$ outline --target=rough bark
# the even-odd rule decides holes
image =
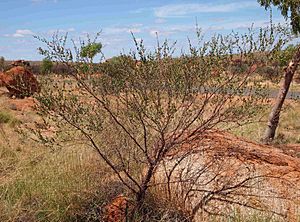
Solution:
[[[293,77],[298,67],[300,60],[300,45],[288,66],[285,69],[284,77],[281,83],[280,89],[277,96],[275,103],[269,116],[268,122],[264,137],[263,138],[263,142],[267,143],[273,140],[275,136],[276,130],[277,129],[280,117],[280,113],[284,103],[286,97],[290,87],[290,85],[293,79]]]

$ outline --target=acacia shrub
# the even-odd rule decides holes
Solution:
[[[249,33],[241,35],[234,33],[226,36],[220,35],[215,35],[208,41],[201,41],[203,37],[201,32],[197,29],[198,44],[194,46],[190,43],[188,53],[182,53],[179,57],[174,58],[176,44],[171,44],[167,41],[158,44],[154,51],[146,50],[145,45],[134,38],[136,50],[125,55],[121,55],[115,63],[103,67],[103,75],[91,76],[93,71],[85,75],[81,74],[81,64],[84,60],[77,51],[67,47],[67,37],[53,36],[52,40],[40,39],[48,48],[40,50],[41,54],[51,57],[55,61],[60,62],[72,70],[66,81],[56,82],[47,80],[42,91],[37,97],[39,104],[39,110],[46,125],[52,126],[56,131],[56,136],[49,138],[36,129],[35,133],[44,142],[50,142],[52,146],[73,141],[77,141],[93,148],[111,170],[112,174],[119,179],[126,189],[126,193],[131,199],[133,207],[127,214],[132,220],[141,213],[150,187],[156,186],[156,182],[153,178],[159,166],[161,166],[170,153],[175,152],[184,144],[191,142],[195,137],[200,138],[204,136],[207,131],[221,126],[234,124],[238,126],[249,123],[264,108],[265,96],[261,91],[262,87],[258,81],[251,77],[262,62],[260,57],[255,57],[256,53],[265,54],[264,60],[271,58],[274,52],[281,49],[289,36],[282,32],[282,28],[273,27],[256,30],[249,29]],[[238,53],[243,61],[247,61],[248,67],[242,73],[229,71],[232,63]],[[238,184],[231,184],[235,189],[239,189]]]

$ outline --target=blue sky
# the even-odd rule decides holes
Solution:
[[[100,39],[104,46],[104,53],[107,58],[117,55],[122,51],[128,52],[134,46],[130,32],[133,32],[138,39],[142,38],[149,49],[154,47],[157,32],[160,39],[178,40],[178,49],[186,47],[188,35],[192,40],[195,36],[195,26],[197,17],[198,24],[208,36],[217,32],[225,33],[232,30],[243,31],[253,23],[257,26],[265,26],[269,20],[269,13],[259,6],[256,0],[191,0],[187,1],[179,0],[89,0],[0,0],[0,56],[4,56],[8,60],[18,59],[33,60],[38,60],[42,58],[37,51],[37,47],[44,45],[32,37],[36,35],[49,38],[56,31],[63,33],[68,32],[73,39],[82,38],[88,33],[92,35],[98,31],[103,30]],[[278,11],[274,10],[273,21],[278,22],[284,21]]]

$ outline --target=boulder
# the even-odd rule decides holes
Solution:
[[[177,148],[168,153],[162,165],[157,168],[155,176],[152,180],[161,185],[156,189],[165,191],[160,193],[161,198],[173,198],[181,206],[193,215],[195,221],[207,221],[210,215],[221,216],[215,221],[224,221],[221,217],[225,216],[229,218],[237,214],[242,217],[251,218],[258,215],[267,218],[271,215],[273,221],[299,221],[300,203],[300,160],[299,158],[288,155],[282,150],[272,146],[260,144],[238,137],[226,132],[217,130],[209,130],[203,133],[196,134],[186,142],[179,144]]]
[[[11,66],[15,67],[20,66],[26,67],[30,67],[30,63],[28,61],[22,60],[17,60],[13,62],[12,61]]]
[[[32,95],[36,92],[40,92],[40,87],[38,82],[37,80],[31,72],[24,67],[20,66],[17,66],[3,73],[0,73],[0,85],[4,86],[8,89],[10,96],[14,96],[18,98],[22,98],[27,97]]]

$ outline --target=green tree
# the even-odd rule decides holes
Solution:
[[[267,143],[273,140],[275,136],[276,130],[279,122],[281,109],[282,109],[286,96],[288,92],[295,73],[298,67],[300,60],[300,46],[298,46],[291,60],[285,69],[284,77],[281,83],[280,89],[278,93],[276,101],[269,116],[269,118],[265,134],[262,140]],[[290,19],[290,23],[295,34],[300,34],[300,4],[299,0],[258,0],[259,3],[267,9],[272,6],[276,6],[281,12],[285,19]]]
[[[53,63],[50,59],[46,58],[44,59],[43,59],[42,63],[41,72],[44,74],[48,74],[52,71],[53,65]]]
[[[272,5],[278,7],[278,8],[281,12],[281,13],[286,19],[290,19],[290,23],[295,34],[296,33],[300,33],[300,4],[299,0],[258,0],[259,3],[267,9],[271,7]]]
[[[92,42],[94,43],[89,43],[86,45],[81,47],[80,56],[84,58],[88,58],[90,63],[91,62],[92,62],[94,57],[101,52],[102,46],[102,44],[100,43]]]
[[[298,47],[297,45],[288,45],[285,49],[279,52],[278,58],[278,62],[280,67],[286,67],[292,59]]]

